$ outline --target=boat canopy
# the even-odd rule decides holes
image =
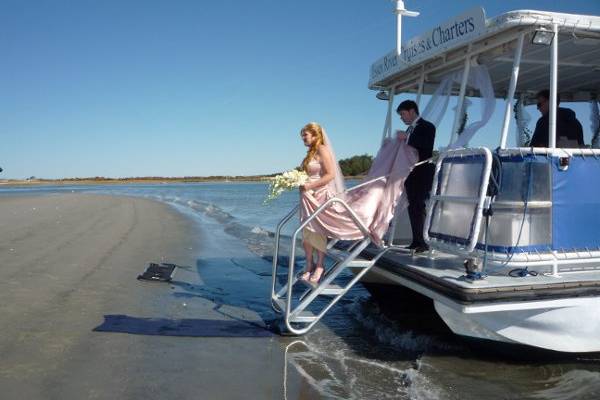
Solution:
[[[535,101],[534,96],[540,90],[548,87],[551,64],[551,42],[554,37],[554,25],[558,31],[558,91],[563,101],[587,101],[598,98],[600,94],[600,17],[527,10],[512,11],[487,20],[483,8],[475,8],[457,17],[453,18],[402,44],[402,51],[399,56],[395,49],[372,64],[370,71],[369,88],[375,90],[393,90],[394,94],[405,93],[433,94],[446,75],[462,70],[467,59],[474,65],[486,65],[496,98],[505,98],[509,92],[509,84],[513,69],[513,63],[520,36],[524,37],[521,58],[517,93],[528,103]],[[479,90],[467,86],[465,96],[480,97]],[[453,88],[453,94],[458,94],[458,88]]]

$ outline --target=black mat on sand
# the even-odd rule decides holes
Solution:
[[[153,263],[149,263],[147,268],[142,274],[137,277],[138,280],[143,280],[165,282],[169,282],[173,279],[175,268],[178,267],[174,264],[164,263],[159,264]]]

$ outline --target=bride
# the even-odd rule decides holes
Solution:
[[[301,131],[301,137],[308,150],[301,166],[309,177],[307,183],[300,186],[301,222],[305,221],[321,205],[330,198],[345,192],[343,178],[328,138],[322,127],[313,121],[304,126]],[[319,224],[310,222],[303,230],[303,245],[306,256],[306,266],[301,278],[312,283],[318,283],[324,271],[324,262],[327,243],[327,236],[319,228]],[[317,260],[315,265],[313,258],[314,251],[317,253]]]
[[[301,166],[309,177],[307,182],[300,187],[300,218],[303,223],[333,196],[342,200],[352,209],[353,215],[337,201],[324,209],[303,228],[303,244],[306,256],[306,266],[301,278],[312,283],[318,283],[324,272],[324,262],[328,237],[344,240],[359,240],[365,237],[365,229],[375,245],[383,246],[383,237],[389,227],[395,211],[406,207],[407,203],[404,193],[404,182],[418,159],[418,150],[407,144],[404,137],[386,138],[373,161],[364,182],[355,187],[361,189],[350,192],[345,191],[344,179],[331,144],[323,128],[314,121],[304,126],[301,131],[301,137],[308,150]],[[318,253],[316,264],[313,258],[314,252]],[[360,221],[362,228],[357,225],[355,218]]]

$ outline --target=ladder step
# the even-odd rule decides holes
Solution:
[[[337,295],[343,293],[344,289],[340,286],[335,284],[330,284],[325,287],[319,289],[319,294],[324,295]],[[318,284],[313,284],[309,282],[307,282],[303,280],[298,280],[301,282],[310,289],[315,290],[319,288]]]
[[[344,292],[344,289],[338,285],[334,284],[331,284],[326,286],[326,287],[322,289],[320,294],[325,295],[336,295],[340,294]]]
[[[335,248],[330,248],[332,249],[328,249],[326,254],[337,261],[341,261],[347,257],[349,253],[345,251]]]
[[[312,312],[306,310],[298,313],[294,313],[291,315],[290,322],[303,323],[307,323],[315,321],[318,317],[313,314]]]
[[[358,259],[359,258],[349,262],[346,267],[359,268],[368,268],[372,266],[373,262],[370,260],[362,259]]]
[[[358,257],[348,263],[346,267],[361,268],[367,268],[372,266],[372,261],[370,260]],[[349,253],[342,250],[336,249],[334,248],[327,251],[327,255],[339,262],[345,260],[349,255]]]

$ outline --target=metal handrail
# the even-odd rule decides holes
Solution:
[[[433,200],[443,201],[455,203],[477,204],[479,201],[479,196],[475,197],[462,196],[442,195],[435,195],[431,196],[432,201]]]
[[[520,209],[524,208],[524,201],[499,200],[496,199],[494,202],[494,208],[497,212],[500,209],[516,208]],[[528,201],[526,206],[530,209],[535,208],[548,208],[552,207],[552,201],[539,200],[537,201]]]
[[[348,189],[346,189],[344,193],[348,193],[362,187],[379,180],[385,180],[390,176],[388,175],[383,175],[385,176],[378,177],[354,186]]]
[[[514,148],[505,148],[500,151],[500,155],[509,155],[513,154],[520,155],[533,155],[556,156],[554,157],[563,156],[572,156],[579,155],[583,156],[587,155],[592,156],[600,156],[600,149],[586,148],[553,148],[531,147],[516,147]]]
[[[275,238],[275,244],[273,260],[272,273],[272,285],[271,300],[275,294],[275,290],[277,275],[278,262],[279,250],[281,231],[283,227],[292,217],[298,210],[300,205],[298,204],[279,222],[276,229]]]

